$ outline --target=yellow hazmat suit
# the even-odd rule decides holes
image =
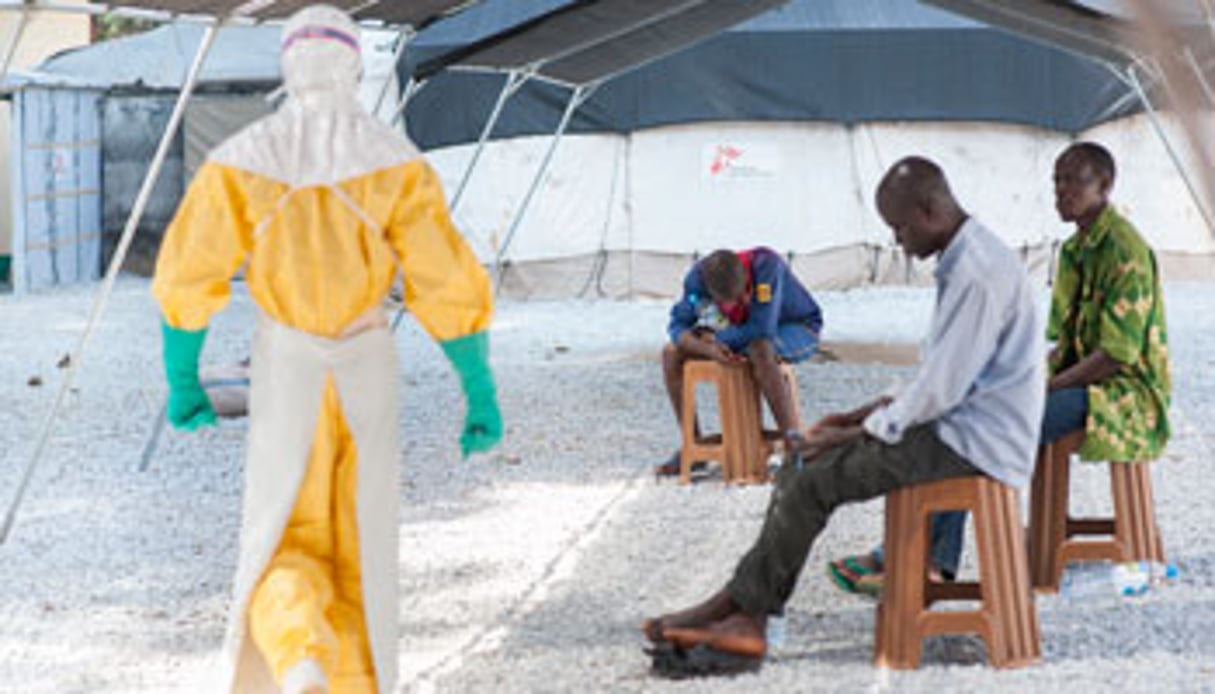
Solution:
[[[408,307],[427,332],[446,347],[481,337],[471,359],[484,362],[492,302],[487,275],[450,222],[439,180],[409,141],[360,109],[355,92],[360,64],[357,26],[335,8],[316,6],[300,11],[283,29],[283,70],[288,98],[276,113],[248,127],[215,150],[196,175],[162,245],[152,289],[163,312],[170,383],[175,388],[171,341],[193,338],[194,362],[210,319],[229,299],[230,279],[244,263],[249,292],[262,312],[252,362],[249,444],[240,560],[226,642],[222,689],[237,691],[393,691],[396,672],[397,473],[395,356],[381,306],[399,267]],[[487,366],[483,369],[482,412],[490,410],[492,422],[466,426],[466,450],[484,450],[501,434]]]

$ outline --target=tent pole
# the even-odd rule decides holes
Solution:
[[[531,72],[511,71],[508,75],[489,118],[484,126],[472,156],[453,195],[449,207],[453,212],[457,208],[477,163],[491,134],[504,108],[506,101],[518,91],[532,76]]]
[[[389,120],[389,124],[395,127],[401,120],[411,98],[425,86],[426,81],[416,81],[411,77],[406,84],[404,91]]]
[[[52,407],[45,419],[33,453],[25,469],[0,529],[0,545],[6,541],[15,520],[16,514],[35,469],[43,454],[51,434],[55,419],[71,387],[93,333],[102,316],[132,240],[184,113],[185,107],[196,84],[203,64],[218,32],[218,22],[207,24],[194,58],[154,157],[136,199],[100,288],[94,300],[88,321],[76,349],[72,354]]]
[[[460,200],[488,138],[502,111],[505,103],[532,75],[532,71],[514,72],[509,73],[492,112],[483,130],[473,155],[449,204],[449,214],[454,214]],[[411,97],[427,83],[417,82],[411,78],[393,115],[391,124],[395,125],[402,116]],[[391,328],[394,334],[406,312],[406,306],[401,306],[391,324]]]
[[[5,50],[3,56],[3,61],[0,65],[0,79],[6,77],[13,60],[27,24],[30,10],[29,3],[24,3],[21,7],[15,24],[9,37],[5,45]]]
[[[1213,221],[1204,201],[1196,188],[1187,168],[1178,154],[1165,130],[1156,110],[1144,88],[1134,64],[1126,66],[1125,81],[1133,88],[1144,107],[1157,136],[1164,146],[1176,170],[1182,179],[1209,232],[1215,237],[1215,221]]]
[[[631,300],[635,299],[635,260],[634,217],[632,211],[632,155],[633,133],[628,133],[625,142],[625,189],[624,198],[626,227],[628,236],[627,297]]]
[[[25,253],[24,224],[23,222],[13,224],[12,252],[13,266],[9,269],[14,293],[19,295],[24,293],[26,289]],[[18,9],[18,16],[5,45],[0,72],[0,82],[6,78],[20,42],[27,22],[30,9],[28,3],[23,3]],[[15,93],[12,100],[10,132],[20,132],[22,127],[21,109],[17,108],[19,100]],[[14,207],[13,213],[14,217],[24,217],[24,194],[14,195],[12,199],[23,201]],[[15,177],[12,183],[14,193],[23,187],[19,177]],[[10,156],[21,156],[18,152]],[[0,544],[4,536],[0,535]]]
[[[393,54],[392,69],[382,85],[374,105],[373,114],[378,118],[390,87],[397,79],[397,68],[408,46],[416,36],[416,32],[411,27],[407,27],[401,31],[398,40],[398,44]]]
[[[1187,46],[1183,51],[1189,65],[1194,73],[1196,80],[1204,93],[1210,105],[1215,107],[1215,93],[1206,78],[1201,67],[1197,61],[1191,49]]]
[[[549,168],[556,150],[576,110],[592,96],[599,83],[577,86],[573,92],[543,159],[529,187],[498,252],[494,263],[497,274],[497,283],[499,288],[504,274],[502,263],[510,244],[523,220],[533,197]]]

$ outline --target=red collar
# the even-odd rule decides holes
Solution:
[[[728,310],[723,307],[719,302],[718,307],[727,318],[731,324],[737,325],[745,323],[749,316],[749,304],[740,303],[735,305]],[[751,294],[753,289],[752,282],[752,272],[753,250],[735,252],[743,266],[745,271],[747,293]]]

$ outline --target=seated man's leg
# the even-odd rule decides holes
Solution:
[[[782,361],[793,364],[808,360],[818,352],[820,344],[818,335],[806,325],[802,323],[784,323],[779,325],[775,343],[776,350]]]
[[[795,429],[797,425],[793,400],[796,394],[790,392],[782,377],[780,363],[775,345],[771,340],[761,339],[751,342],[746,351],[752,372],[764,399],[768,404],[773,414],[778,430],[783,433]]]
[[[931,546],[930,551],[933,568],[940,572],[942,578],[946,580],[954,580],[957,575],[964,542],[965,530],[968,514],[964,511],[950,511],[933,514],[931,524]]]
[[[835,508],[845,503],[867,500],[906,486],[953,477],[978,474],[978,470],[940,441],[930,424],[911,429],[900,444],[888,445],[868,437],[826,453],[787,475],[783,468],[758,541],[740,563],[730,587],[730,594],[743,610],[752,613],[778,612],[791,593],[811,545]]]
[[[1086,387],[1061,389],[1049,392],[1046,399],[1045,408],[1039,443],[1043,445],[1052,443],[1075,430],[1085,428],[1088,411],[1088,392]]]
[[[684,365],[691,357],[675,344],[668,342],[663,349],[662,360],[664,382],[676,420],[677,429],[682,427],[683,387],[684,380],[683,375]],[[673,454],[663,462],[654,467],[654,473],[659,476],[673,476],[679,474],[680,460],[680,451],[678,447]],[[705,463],[697,463],[698,467],[703,467]],[[698,432],[698,422],[696,426]]]
[[[911,429],[900,444],[888,445],[867,437],[831,450],[804,464],[782,466],[758,540],[742,559],[724,593],[728,601],[725,609],[703,610],[717,618],[712,624],[686,625],[737,632],[751,629],[750,637],[762,639],[762,626],[767,615],[780,612],[793,591],[807,554],[833,511],[842,504],[870,499],[909,485],[981,473],[940,441],[930,424]],[[661,617],[656,631],[667,637]],[[723,602],[720,593],[709,602]],[[718,616],[727,609],[731,612],[723,617]],[[681,614],[694,613],[696,607]]]
[[[1040,444],[1050,444],[1071,432],[1085,427],[1088,409],[1087,387],[1054,390],[1047,395],[1040,437]],[[959,511],[934,514],[932,524],[932,558],[934,567],[940,571],[946,579],[956,575],[963,547],[967,513]],[[853,578],[880,586],[880,578],[868,578],[873,574],[881,572],[882,549],[879,545],[872,554],[872,559],[865,555],[837,560],[831,564],[834,573],[847,565],[853,565]]]
[[[781,372],[781,362],[796,363],[810,358],[818,349],[818,337],[806,325],[798,323],[787,323],[779,326],[777,335],[774,340],[756,340],[745,346],[745,352],[750,361],[753,373],[761,391],[772,412],[779,430],[783,433],[797,428],[794,400],[798,395],[787,387]]]
[[[662,353],[662,362],[664,382],[676,420],[677,427],[681,425],[682,417],[683,366],[689,356],[675,344],[667,342]]]

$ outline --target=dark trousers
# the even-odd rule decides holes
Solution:
[[[779,472],[759,538],[739,563],[727,589],[730,596],[745,612],[755,615],[779,613],[791,595],[811,546],[826,524],[832,512],[845,503],[863,501],[915,484],[982,473],[939,440],[931,423],[910,429],[899,444],[889,445],[867,436],[829,451],[804,463],[786,463]]]

